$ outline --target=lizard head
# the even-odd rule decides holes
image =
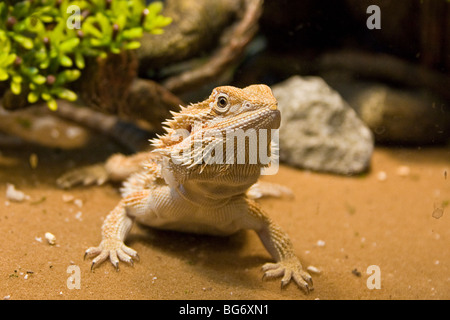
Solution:
[[[211,130],[217,128],[226,130],[249,129],[277,129],[280,124],[280,113],[277,107],[278,104],[269,87],[265,85],[252,85],[242,89],[229,86],[225,86],[214,89],[208,100],[209,113],[214,117],[208,121],[208,126]]]
[[[271,148],[271,138],[272,130],[278,129],[281,119],[276,100],[268,86],[264,85],[252,85],[242,89],[230,86],[216,87],[205,101],[182,108],[179,113],[173,113],[173,118],[165,123],[167,133],[152,141],[156,151],[170,158],[169,163],[173,171],[184,176],[188,174],[192,180],[192,174],[207,176],[214,174],[223,174],[244,166],[253,168],[259,175],[260,168],[267,166]],[[259,156],[265,152],[263,162]]]

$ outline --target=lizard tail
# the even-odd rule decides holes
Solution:
[[[154,134],[139,127],[133,123],[121,120],[119,117],[95,111],[86,107],[78,107],[64,101],[59,101],[58,104],[57,114],[62,118],[66,119],[111,137],[115,141],[126,148],[131,152],[136,152],[141,151],[149,147],[148,141]]]

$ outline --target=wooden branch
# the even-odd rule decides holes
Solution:
[[[342,51],[334,53],[326,54],[318,60],[319,69],[323,72],[336,69],[352,73],[360,78],[364,78],[394,83],[413,88],[424,88],[430,90],[435,93],[450,101],[450,77],[446,75],[432,70],[424,66],[418,65],[387,54],[376,54],[367,52],[351,51]]]
[[[172,23],[164,28],[164,33],[160,35],[145,34],[141,40],[141,47],[136,51],[140,62],[140,70],[144,76],[149,69],[160,69],[171,64],[191,59],[211,50],[216,47],[221,34],[232,22],[240,9],[242,0],[166,0],[162,14],[172,18]]]
[[[251,41],[257,30],[259,17],[261,16],[263,0],[245,0],[244,13],[242,17],[232,28],[231,32],[222,36],[221,43],[225,44],[215,52],[206,63],[194,69],[169,78],[163,81],[163,86],[172,92],[179,93],[187,90],[216,78],[234,63],[241,57],[247,45]]]
[[[170,110],[178,110],[180,105],[184,105],[184,102],[165,88],[155,81],[137,78],[132,84],[124,107],[119,113],[119,116],[124,115],[129,118],[134,119],[139,119],[144,120],[151,125],[152,129],[158,132],[162,130],[162,122],[171,117]]]

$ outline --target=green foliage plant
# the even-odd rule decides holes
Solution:
[[[118,54],[124,50],[133,50],[140,47],[139,39],[146,32],[161,35],[164,27],[171,23],[171,18],[161,15],[162,5],[159,1],[146,5],[144,0],[98,0],[80,1],[58,0],[30,0],[26,1],[8,1],[0,2],[0,81],[7,81],[12,93],[18,95],[25,92],[29,103],[34,103],[40,100],[46,101],[49,108],[54,111],[57,107],[56,98],[72,101],[77,100],[77,94],[68,88],[67,84],[78,79],[85,66],[87,57],[105,58],[110,54]]]

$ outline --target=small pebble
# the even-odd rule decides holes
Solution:
[[[308,266],[307,268],[307,272],[308,271],[312,273],[319,274],[321,273],[321,270],[314,266]]]
[[[316,244],[318,247],[321,247],[325,246],[325,241],[321,240],[318,240]]]
[[[75,214],[75,219],[80,220],[78,221],[82,221],[82,213],[83,212],[79,211]]]
[[[384,171],[379,171],[377,174],[377,179],[380,181],[385,181],[387,178],[387,173]]]
[[[46,232],[45,235],[46,240],[47,240],[50,245],[54,245],[56,243],[56,239],[55,235],[54,235],[51,233],[50,232]]]
[[[11,201],[20,202],[25,201],[23,200],[28,200],[30,197],[23,192],[19,190],[17,190],[13,184],[7,183],[6,196],[7,199]]]
[[[63,194],[62,196],[62,200],[65,202],[70,202],[74,200],[74,196],[69,194]]]
[[[406,177],[410,175],[410,167],[406,166],[400,166],[401,167],[398,167],[396,172],[398,173],[396,174],[402,177]]]
[[[74,204],[80,208],[83,206],[83,201],[80,199],[75,199],[74,202]]]

